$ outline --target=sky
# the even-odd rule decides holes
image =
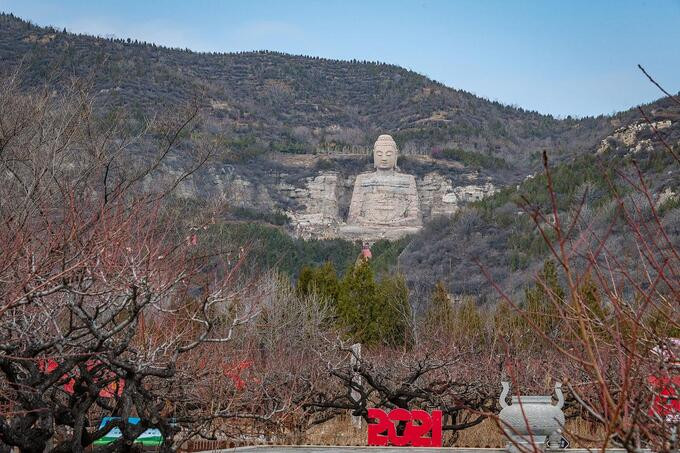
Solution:
[[[450,86],[496,101],[562,117],[609,114],[657,99],[662,95],[636,67],[641,63],[670,93],[680,92],[680,0],[588,0],[515,0],[241,0],[0,0],[0,11],[9,12],[40,25],[50,25],[78,33],[136,39],[172,47],[188,48],[195,51],[227,52],[264,49],[337,59],[353,59],[387,62],[408,68]]]

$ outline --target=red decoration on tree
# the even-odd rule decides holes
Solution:
[[[234,385],[237,390],[245,390],[247,382],[243,379],[242,374],[243,373],[250,369],[253,364],[253,360],[241,360],[235,364],[223,365],[223,371],[224,375],[230,378]]]
[[[125,383],[124,379],[116,377],[115,373],[108,370],[103,370],[99,376],[95,377],[95,383],[98,383],[100,379],[111,379],[111,382],[107,383],[99,392],[99,396],[103,398],[111,398],[122,395],[123,388]],[[42,372],[48,374],[58,369],[59,364],[55,359],[48,358],[39,361],[39,366]],[[67,374],[64,374],[63,378],[65,382],[62,389],[67,393],[73,395],[76,382],[75,377],[71,377]],[[101,363],[96,360],[88,360],[86,363],[87,370],[90,371]],[[77,376],[77,370],[71,372]]]
[[[680,421],[680,386],[680,375],[676,375],[669,377],[663,377],[649,376],[649,382],[656,391],[652,404],[652,406],[649,410],[649,415],[653,417],[658,416],[672,423]]]
[[[431,447],[442,447],[442,412],[437,410],[430,414],[422,410],[393,409],[388,415],[383,410],[371,407],[368,411],[368,417],[377,421],[368,425],[368,445],[373,446],[383,446],[392,445],[396,446]],[[403,423],[403,433],[399,436],[395,423]]]

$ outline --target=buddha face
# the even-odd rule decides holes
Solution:
[[[391,136],[387,135],[381,135],[375,143],[373,153],[375,168],[379,170],[391,170],[396,166],[397,156],[397,148],[395,143]]]

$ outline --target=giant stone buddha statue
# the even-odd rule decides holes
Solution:
[[[341,228],[342,235],[352,239],[375,240],[383,238],[395,239],[408,234],[417,232],[423,225],[415,179],[412,175],[399,173],[396,168],[398,150],[395,142],[390,135],[380,135],[375,143],[373,152],[375,171],[358,175],[355,182],[346,225]]]

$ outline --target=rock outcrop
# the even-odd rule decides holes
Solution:
[[[298,208],[284,211],[291,219],[291,231],[295,236],[305,238],[328,238],[341,237],[352,240],[362,238],[361,230],[348,228],[344,217],[348,217],[347,223],[357,223],[354,217],[342,215],[343,211],[348,211],[349,198],[357,180],[353,176],[344,177],[336,173],[328,172],[304,180],[304,186],[298,187],[288,184],[281,184],[277,188],[286,198],[290,198]],[[423,222],[435,216],[455,214],[465,204],[483,199],[497,191],[496,185],[488,181],[477,181],[475,174],[464,175],[465,185],[456,185],[453,179],[437,172],[431,172],[420,178],[415,179],[418,201]],[[381,235],[379,228],[363,228],[373,238],[399,238],[399,231],[388,231]],[[413,231],[405,228],[406,232]]]
[[[428,218],[443,215],[451,215],[456,213],[464,204],[471,202],[478,201],[487,196],[491,195],[497,191],[496,187],[489,181],[481,183],[477,183],[477,176],[473,173],[465,175],[465,179],[471,183],[461,186],[455,186],[453,182],[448,178],[436,172],[433,172],[426,175],[422,180],[418,182],[418,190],[424,218]]]
[[[597,150],[597,155],[612,149],[616,149],[622,147],[627,149],[629,154],[636,154],[640,152],[648,152],[654,150],[653,135],[655,132],[670,128],[673,124],[671,120],[664,120],[650,123],[644,122],[635,123],[618,129],[611,135],[602,140]]]
[[[296,210],[290,209],[284,212],[290,217],[294,235],[299,237],[310,238],[328,238],[337,236],[337,228],[340,222],[338,202],[339,196],[338,183],[339,179],[337,173],[324,173],[318,176],[306,179],[305,187],[299,188],[289,184],[281,185],[277,188],[303,208]]]

